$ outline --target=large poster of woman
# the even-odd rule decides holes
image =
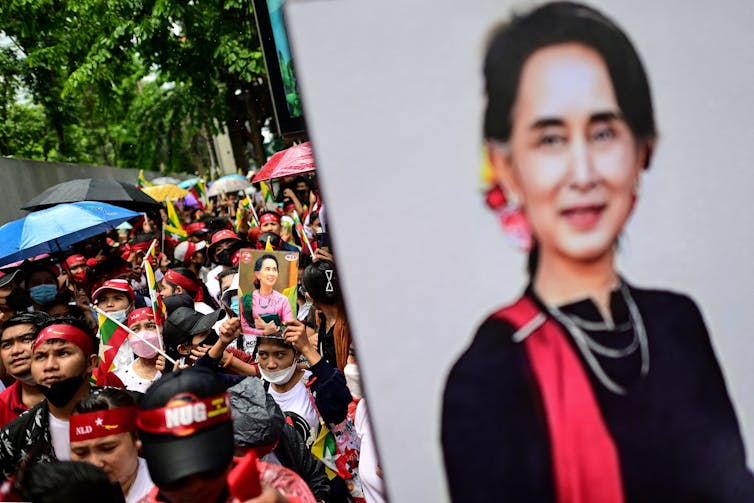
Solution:
[[[239,256],[239,304],[244,350],[253,354],[257,336],[281,336],[285,323],[296,319],[294,311],[298,269],[298,252],[291,252],[242,249]]]
[[[754,45],[754,36],[741,17],[754,17],[754,5],[741,1],[725,8],[709,4],[596,1],[583,5],[478,0],[461,6],[451,2],[291,2],[287,17],[322,183],[332,217],[329,223],[382,460],[388,492],[400,501],[544,501],[751,500],[751,453],[754,448],[754,397],[748,392],[754,343],[744,335],[754,327],[754,313],[747,305],[752,292],[754,229],[741,219],[754,211],[751,132],[754,128],[754,84],[754,57],[742,49]],[[380,246],[363,246],[376,235]],[[388,24],[391,36],[379,36]]]

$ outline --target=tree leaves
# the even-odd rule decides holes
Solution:
[[[261,107],[262,120],[240,119],[258,129],[271,114],[264,104],[270,101],[265,87],[258,84],[264,80],[264,65],[249,0],[211,0],[205,1],[155,0],[5,0],[0,7],[0,83],[7,87],[0,91],[0,154],[44,159],[105,164],[148,169],[189,170],[202,169],[196,163],[210,164],[207,153],[197,156],[197,145],[206,144],[208,132],[222,124],[239,124],[238,91],[254,94],[252,101]]]

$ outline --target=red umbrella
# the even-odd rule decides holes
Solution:
[[[252,181],[256,182],[293,175],[315,170],[315,165],[310,142],[305,142],[275,153],[255,176]]]

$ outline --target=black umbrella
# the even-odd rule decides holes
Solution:
[[[88,178],[67,181],[50,187],[25,204],[21,209],[35,211],[54,206],[61,203],[69,203],[81,201],[95,201],[108,203],[135,211],[142,212],[160,209],[160,204],[151,197],[143,192],[134,185],[120,182],[112,179],[102,179]]]

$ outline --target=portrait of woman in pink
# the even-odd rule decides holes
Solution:
[[[273,254],[264,254],[254,262],[254,290],[242,295],[239,302],[241,312],[242,330],[244,341],[244,348],[247,352],[252,353],[256,343],[256,337],[274,335],[282,331],[285,323],[294,319],[290,302],[287,296],[274,289],[279,275],[279,261]]]

